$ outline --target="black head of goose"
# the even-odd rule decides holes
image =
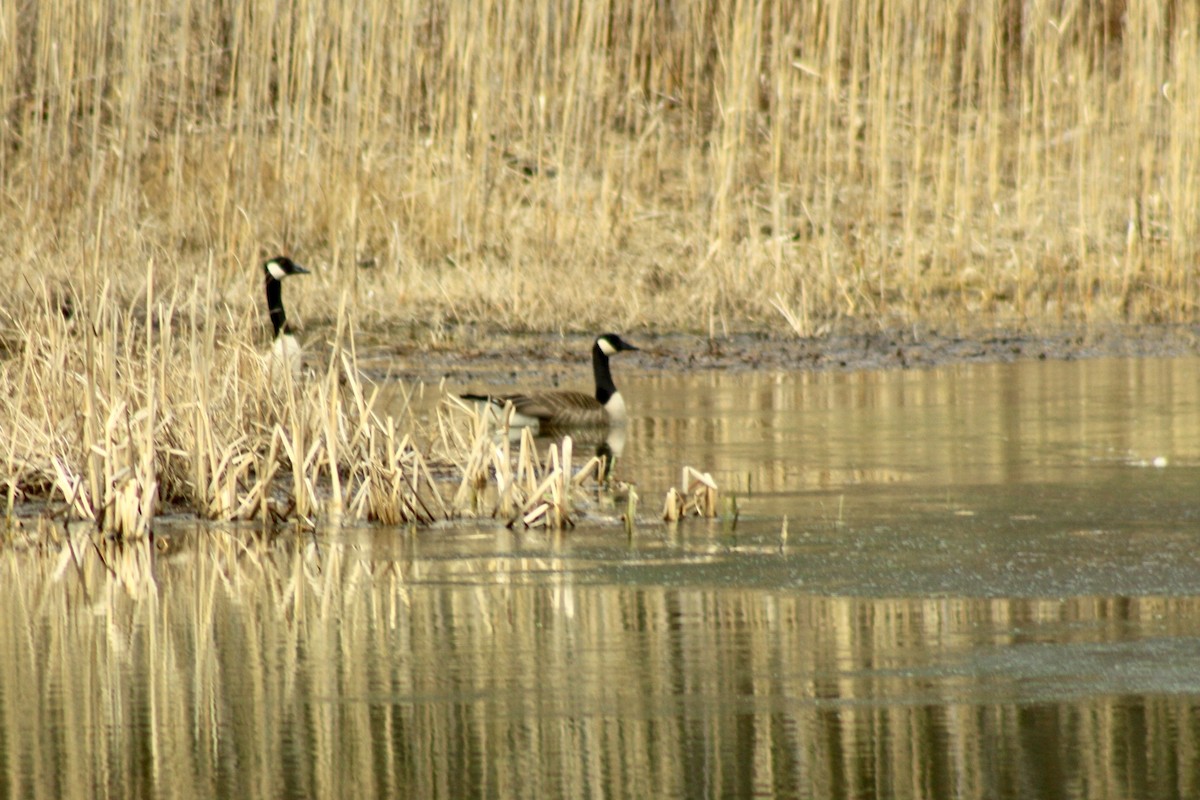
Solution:
[[[282,281],[291,275],[308,274],[309,270],[296,263],[286,256],[278,256],[264,262],[265,288],[268,311],[273,328],[273,342],[271,352],[272,368],[282,368],[294,373],[299,370],[302,354],[301,348],[288,324],[282,298]]]
[[[589,395],[579,391],[555,390],[507,394],[462,394],[463,399],[490,404],[498,409],[510,402],[514,408],[512,427],[536,426],[544,430],[624,425],[627,419],[625,403],[614,383],[609,366],[609,357],[623,351],[634,351],[640,349],[613,333],[606,333],[596,338],[592,348],[592,358],[595,383],[595,395]]]

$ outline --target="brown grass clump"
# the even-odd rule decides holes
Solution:
[[[214,263],[217,295],[242,314],[247,264],[283,248],[332,267],[298,293],[351,285],[357,321],[366,327],[416,319],[431,327],[475,320],[507,328],[793,328],[805,336],[848,320],[883,326],[953,322],[965,327],[1191,319],[1198,298],[1194,269],[1198,208],[1200,13],[1195,4],[1000,0],[990,3],[833,2],[587,3],[572,7],[488,2],[296,2],[272,10],[195,0],[183,3],[69,0],[52,4],[7,3],[0,16],[0,279],[28,300],[22,275],[38,274],[73,286],[79,266],[94,260],[117,294],[132,292],[148,259],[155,259],[166,288]]]

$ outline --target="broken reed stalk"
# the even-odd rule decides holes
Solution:
[[[491,408],[480,408],[450,395],[439,410],[440,450],[453,460],[462,475],[454,504],[475,514],[504,520],[508,526],[567,528],[575,526],[575,503],[583,495],[583,486],[589,478],[602,485],[604,459],[592,456],[578,471],[574,470],[574,440],[566,435],[560,442],[547,445],[544,459],[539,459],[537,444],[529,427],[511,428],[511,405],[497,416]],[[469,440],[458,431],[471,430],[470,447],[462,446]]]
[[[714,519],[718,514],[718,490],[716,482],[709,473],[703,473],[689,466],[682,468],[681,480],[682,492],[674,487],[668,489],[662,514],[663,519],[669,522],[677,521],[688,515],[694,515]]]

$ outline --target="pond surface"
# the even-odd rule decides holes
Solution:
[[[266,537],[248,528],[181,526],[155,545],[0,554],[0,795],[42,797],[470,797],[1187,798],[1200,796],[1200,359],[1148,359],[963,366],[912,372],[655,374],[622,369],[617,376],[634,415],[617,469],[639,489],[642,520],[631,539],[602,507],[564,535],[475,525],[408,532],[377,527]],[[711,473],[721,488],[722,520],[663,525],[655,513],[685,464]]]

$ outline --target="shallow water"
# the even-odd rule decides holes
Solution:
[[[823,590],[875,595],[947,592],[989,596],[1051,596],[1074,594],[1200,593],[1200,571],[1191,553],[1200,522],[1200,359],[1146,359],[968,365],[925,371],[636,377],[623,383],[641,417],[632,425],[618,474],[637,480],[648,505],[679,481],[683,464],[711,472],[724,493],[727,517],[734,494],[741,517],[729,544],[777,543],[781,517],[788,516],[788,553],[810,546],[821,557],[801,571]]]
[[[473,796],[1151,798],[1200,797],[1200,499],[1200,359],[975,365],[915,372],[657,375],[625,370],[617,375],[634,415],[618,466],[619,476],[638,485],[644,519],[632,539],[598,507],[590,523],[561,535],[480,526],[413,531],[366,528],[308,535],[182,526],[157,545],[0,556],[0,792],[7,796],[469,797]],[[662,526],[654,514],[684,464],[711,472],[721,488],[723,519]]]

